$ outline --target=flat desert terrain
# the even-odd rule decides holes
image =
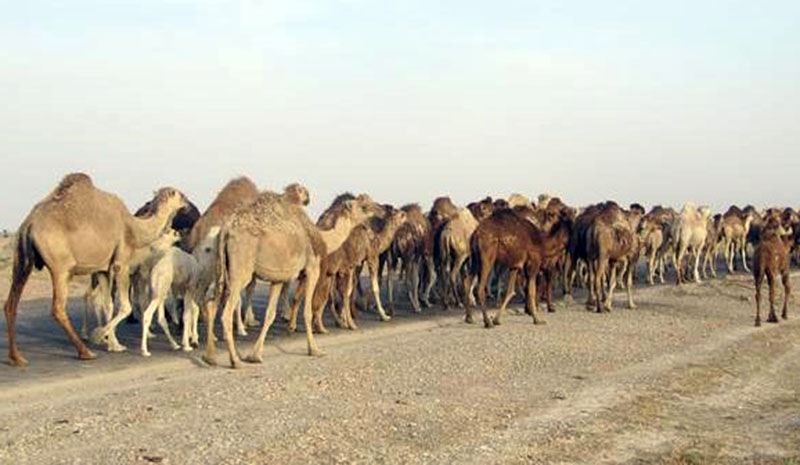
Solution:
[[[726,463],[800,464],[800,316],[793,305],[788,322],[753,328],[754,305],[751,278],[743,274],[685,286],[636,287],[637,310],[626,309],[624,292],[617,293],[616,309],[607,315],[587,312],[582,305],[583,291],[576,292],[576,302],[559,301],[557,311],[547,315],[546,326],[533,326],[529,316],[511,314],[504,325],[490,330],[464,323],[461,310],[427,309],[417,316],[403,299],[396,319],[380,324],[375,313],[362,313],[360,331],[333,330],[317,339],[328,355],[318,358],[307,358],[303,334],[288,335],[280,317],[268,336],[264,364],[230,370],[220,342],[219,367],[209,368],[199,361],[199,353],[172,352],[159,332],[151,345],[152,359],[138,355],[139,324],[120,325],[120,340],[130,348],[125,354],[110,354],[97,347],[98,359],[81,363],[49,313],[49,278],[38,272],[27,286],[19,314],[20,347],[31,363],[23,370],[0,364],[0,464],[104,463],[301,463],[654,463],[677,464]],[[79,325],[84,284],[75,282],[69,309],[74,322]],[[0,295],[8,295],[8,269],[0,275]],[[241,353],[248,351],[257,331],[238,342]],[[259,287],[256,307],[263,313],[267,288]],[[0,350],[5,360],[8,345],[2,336]]]

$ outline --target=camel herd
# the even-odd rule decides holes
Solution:
[[[141,354],[147,356],[153,316],[174,349],[192,350],[200,341],[198,326],[201,315],[205,321],[205,362],[215,364],[216,335],[214,330],[218,309],[223,339],[233,367],[262,360],[263,345],[281,302],[290,333],[295,331],[301,305],[309,355],[321,355],[314,335],[328,332],[322,319],[327,308],[338,327],[356,330],[360,311],[374,308],[381,321],[391,321],[395,311],[394,281],[403,282],[413,311],[419,312],[435,303],[443,308],[464,307],[466,323],[473,323],[473,308],[481,307],[485,328],[503,324],[508,305],[519,295],[534,324],[546,323],[538,303],[545,301],[549,312],[555,311],[552,299],[554,283],[569,298],[576,284],[587,288],[586,308],[600,313],[611,311],[614,291],[624,287],[630,309],[635,307],[633,292],[640,260],[644,259],[647,283],[664,282],[667,265],[675,269],[677,284],[716,275],[720,253],[729,272],[733,274],[738,254],[743,270],[748,271],[750,258],[756,287],[756,326],[760,326],[761,286],[765,277],[769,285],[770,322],[778,322],[774,307],[775,280],[780,277],[784,288],[782,318],[786,318],[790,291],[789,263],[800,242],[800,215],[790,208],[759,210],[734,206],[713,217],[710,209],[687,202],[680,211],[657,206],[648,211],[637,203],[624,208],[610,201],[577,209],[545,194],[534,201],[517,193],[506,199],[483,198],[460,208],[447,197],[437,198],[427,213],[417,203],[396,207],[375,202],[369,195],[340,194],[314,224],[304,208],[311,202],[307,188],[291,183],[280,193],[260,189],[245,176],[228,182],[203,214],[175,188],[163,188],[133,215],[116,195],[98,189],[85,173],[68,174],[46,198],[34,206],[17,231],[10,290],[5,305],[10,364],[18,367],[28,364],[17,346],[15,320],[23,289],[33,269],[47,268],[53,283],[52,313],[83,361],[95,357],[84,339],[113,352],[127,349],[117,340],[116,327],[136,310],[142,323]],[[69,281],[75,275],[90,275],[81,337],[66,314]],[[256,319],[251,300],[258,280],[271,284],[263,323]],[[251,352],[240,359],[234,334],[247,335],[247,328],[260,325],[261,329]],[[172,336],[167,316],[184,331],[179,344]],[[487,294],[492,294],[499,308],[492,316],[487,310]],[[382,300],[381,286],[387,291],[387,307]],[[368,286],[360,279],[366,265]],[[97,327],[88,331],[92,314]]]

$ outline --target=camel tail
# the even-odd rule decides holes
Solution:
[[[226,228],[222,228],[217,238],[217,273],[216,292],[217,300],[221,299],[228,284],[229,279],[227,257],[227,243],[228,233]]]
[[[482,265],[482,260],[478,238],[478,234],[473,234],[470,240],[470,246],[471,252],[470,256],[471,262],[471,268],[470,272],[472,276],[480,276]]]
[[[24,223],[17,233],[16,242],[13,258],[11,287],[5,305],[5,310],[7,318],[11,314],[16,315],[17,308],[23,289],[32,270],[35,265],[40,270],[44,265],[43,261],[36,250],[30,235],[30,224]]]

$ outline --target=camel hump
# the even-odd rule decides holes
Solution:
[[[52,193],[51,198],[53,200],[59,200],[64,198],[77,189],[84,187],[90,188],[94,186],[92,180],[87,174],[78,172],[80,173],[71,173],[66,175],[61,181]]]

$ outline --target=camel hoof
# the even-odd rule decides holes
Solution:
[[[431,307],[431,303],[428,301],[424,300],[420,302],[423,308],[429,308]]]
[[[466,318],[465,316],[465,323],[469,324],[473,324],[475,323],[473,318],[471,316],[467,316]]]
[[[261,355],[257,355],[254,353],[252,353],[245,357],[244,361],[255,364],[262,364],[263,362],[263,358]]]
[[[492,320],[485,320],[484,323],[484,327],[487,329],[492,329],[494,326]]]
[[[190,344],[182,347],[182,350],[185,352],[191,352],[193,349],[192,345]]]
[[[177,351],[181,349],[181,346],[178,344],[171,344],[172,350]]]
[[[243,362],[239,359],[231,359],[231,369],[240,369],[244,367],[244,366]]]
[[[768,324],[769,323],[779,323],[779,320],[777,318],[771,317],[767,319]]]
[[[503,324],[503,320],[495,316],[492,320],[493,325],[495,326],[499,326]]]
[[[144,357],[151,357],[151,353],[148,351],[142,351],[141,354]]]
[[[237,333],[238,336],[242,337],[246,337],[248,334],[244,329],[240,329]]]
[[[102,328],[95,328],[97,329],[93,330],[89,338],[89,340],[92,344],[99,345],[103,343],[106,337],[103,333]]]
[[[214,366],[214,367],[218,365],[216,358],[216,357],[209,356],[208,354],[204,354],[201,358],[203,362],[204,362],[210,366]]]
[[[391,320],[392,318],[390,316],[386,315],[380,317],[381,321],[382,321],[386,322]]]
[[[115,343],[117,344],[113,344],[108,347],[108,352],[123,352],[127,350],[127,347],[119,343]]]
[[[533,324],[536,325],[545,325],[548,323],[544,320],[534,320]]]
[[[289,325],[287,329],[289,333],[295,333],[297,329],[296,325]]]
[[[754,326],[757,327],[761,327],[761,325],[762,325],[760,320],[756,320]]]
[[[86,361],[90,360],[93,360],[97,358],[96,354],[90,350],[86,349],[85,352],[79,353],[78,359]]]
[[[634,310],[632,309],[636,309],[639,307],[635,304],[629,304],[629,309]]]
[[[326,355],[326,353],[324,350],[314,347],[313,348],[309,348],[308,353],[309,356],[316,357],[321,357]]]
[[[22,356],[18,354],[17,355],[9,357],[9,363],[11,366],[18,367],[22,368],[27,366],[29,362]]]
[[[261,322],[260,321],[256,319],[252,319],[245,322],[245,326],[248,327],[256,328],[261,326]]]

